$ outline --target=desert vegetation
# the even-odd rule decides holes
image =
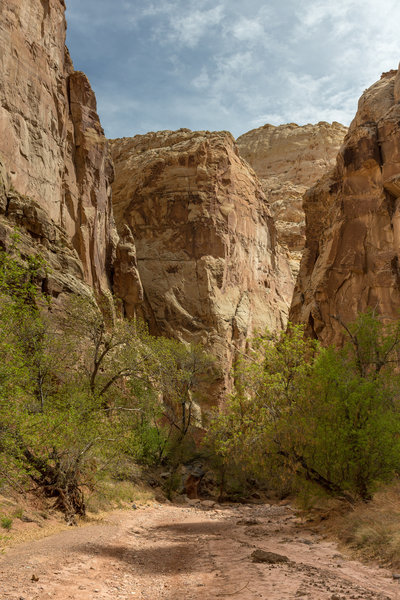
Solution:
[[[251,341],[247,353],[240,356],[235,368],[235,390],[224,408],[217,413],[211,423],[208,440],[218,463],[222,488],[240,479],[242,483],[257,480],[286,492],[303,490],[309,486],[352,503],[358,500],[369,501],[380,485],[395,480],[400,468],[400,439],[399,373],[400,323],[383,323],[372,311],[360,315],[355,323],[345,327],[348,340],[342,348],[323,348],[317,341],[305,337],[302,326],[289,324],[286,331],[275,335],[266,334]]]
[[[0,252],[0,296],[1,360],[0,371],[0,480],[19,489],[34,488],[55,501],[55,506],[64,512],[69,519],[86,513],[86,492],[97,485],[101,479],[128,479],[131,466],[135,464],[154,466],[167,462],[186,441],[195,423],[192,406],[199,401],[195,391],[203,377],[212,377],[214,370],[213,360],[200,348],[181,344],[175,341],[151,336],[143,322],[118,318],[111,302],[100,310],[94,299],[71,297],[61,311],[54,310],[50,301],[37,285],[47,267],[40,258],[21,258],[16,245],[10,253]]]
[[[108,490],[114,484],[130,491],[135,464],[151,469],[162,465],[171,474],[164,488],[169,496],[179,487],[179,466],[200,456],[213,474],[218,498],[242,498],[257,489],[274,490],[282,495],[310,490],[343,499],[349,504],[370,502],[376,491],[396,479],[400,466],[400,440],[399,379],[400,323],[384,322],[370,310],[350,325],[341,324],[348,338],[342,349],[324,348],[315,340],[304,336],[303,326],[289,324],[286,331],[276,334],[266,333],[248,342],[246,352],[239,353],[234,372],[234,392],[203,422],[196,409],[202,401],[201,390],[217,376],[214,360],[199,346],[188,346],[174,340],[150,335],[144,322],[119,318],[117,308],[110,302],[72,296],[59,311],[37,285],[47,267],[39,257],[20,257],[17,240],[10,252],[0,252],[0,325],[1,329],[0,400],[0,481],[19,490],[35,489],[48,498],[71,519],[86,512],[88,493],[99,485]]]

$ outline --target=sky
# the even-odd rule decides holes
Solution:
[[[66,0],[68,28],[67,41],[75,67],[87,74],[96,93],[101,120],[108,138],[128,136],[165,129],[228,130],[236,137],[245,132],[268,123],[275,125],[293,122],[300,124],[339,121],[347,126],[355,115],[359,95],[386,71],[397,67],[400,60],[400,0],[71,0]]]

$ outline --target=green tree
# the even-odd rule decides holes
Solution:
[[[304,403],[306,411],[315,416],[307,437],[314,440],[313,445],[309,444],[304,453],[311,464],[337,487],[355,494],[366,500],[370,498],[378,482],[391,480],[400,465],[400,444],[399,440],[400,416],[399,374],[400,322],[387,323],[371,311],[360,315],[356,321],[345,328],[349,339],[342,349],[327,349],[318,357],[310,384],[310,391]],[[306,423],[311,419],[302,419]]]
[[[217,378],[217,372],[215,358],[206,352],[200,345],[190,344],[186,345],[173,339],[159,338],[154,342],[155,358],[155,371],[154,376],[158,383],[159,389],[162,395],[165,417],[178,434],[178,440],[183,440],[192,425],[202,426],[195,409],[203,399],[204,390]]]
[[[273,477],[274,472],[283,472],[314,482],[331,494],[369,499],[378,481],[390,481],[400,464],[400,445],[398,433],[400,426],[398,361],[400,337],[398,323],[386,324],[370,312],[359,317],[356,322],[346,327],[349,339],[342,349],[320,348],[316,342],[305,338],[301,327],[289,325],[287,331],[276,336],[264,336],[254,341],[248,354],[237,364],[235,392],[224,410],[215,417],[209,434],[214,450],[225,466],[235,461],[244,465],[250,475],[255,472],[254,466]]]
[[[0,476],[14,484],[32,482],[69,516],[85,513],[84,489],[94,485],[98,476],[106,470],[112,474],[124,460],[151,463],[165,460],[172,431],[176,429],[180,433],[175,442],[182,443],[191,425],[193,394],[209,362],[199,348],[188,348],[179,343],[150,336],[146,326],[139,321],[118,319],[112,310],[100,310],[94,299],[72,297],[65,303],[63,312],[49,310],[49,304],[37,284],[45,267],[40,259],[24,259],[15,248],[13,254],[0,252],[0,349],[3,359],[0,364]]]

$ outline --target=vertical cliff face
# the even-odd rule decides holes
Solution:
[[[144,291],[144,308],[146,316],[157,332],[192,342],[203,342],[219,358],[227,381],[236,349],[242,347],[247,336],[257,329],[268,327],[274,330],[285,325],[291,294],[291,277],[288,263],[277,245],[275,229],[264,194],[254,173],[239,156],[232,136],[225,132],[212,133],[181,130],[176,132],[166,131],[112,141],[112,151],[116,174],[113,189],[114,214],[118,230],[127,240],[130,232],[135,241],[138,268]],[[138,298],[124,298],[127,314],[134,313]],[[121,274],[121,290],[126,288]]]
[[[342,338],[342,327],[337,319],[347,322],[355,319],[357,313],[371,306],[388,319],[398,318],[400,303],[400,70],[383,74],[380,80],[368,89],[360,99],[358,109],[337,159],[337,167],[306,194],[304,206],[306,214],[306,247],[302,261],[290,315],[292,320],[307,323],[310,334],[317,336],[325,343],[340,342]]]
[[[321,122],[314,125],[310,124],[299,126],[293,123],[277,126],[267,124],[240,136],[237,141],[240,154],[252,167],[261,181],[264,193],[268,199],[277,230],[279,242],[287,248],[294,278],[296,278],[305,244],[305,219],[302,203],[303,196],[307,189],[314,185],[325,172],[335,164],[336,156],[348,129],[337,122],[331,123]]]
[[[66,26],[64,0],[3,0],[0,4],[0,65],[2,76],[0,80],[0,159],[9,175],[8,187],[19,194],[18,209],[9,201],[6,212],[10,222],[16,222],[31,234],[36,242],[45,243],[45,228],[35,235],[35,214],[61,232],[72,258],[74,253],[80,266],[80,277],[88,284],[98,290],[107,290],[109,286],[110,263],[113,250],[113,229],[111,203],[111,185],[113,170],[106,141],[96,111],[96,99],[85,75],[74,70],[65,45]]]

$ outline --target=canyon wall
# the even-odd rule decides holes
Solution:
[[[400,70],[387,72],[361,96],[356,114],[337,158],[337,167],[306,194],[304,204],[306,216],[306,244],[290,314],[291,321],[307,323],[308,333],[327,343],[342,343],[343,331],[340,321],[347,323],[355,319],[358,313],[371,307],[388,320],[399,318],[400,304]]]
[[[114,215],[120,236],[135,241],[137,265],[144,292],[144,301],[141,309],[155,332],[190,342],[202,342],[220,359],[226,385],[236,350],[242,348],[246,339],[254,330],[279,329],[285,325],[292,292],[292,284],[289,265],[276,240],[276,232],[262,188],[253,171],[239,156],[234,139],[228,132],[194,132],[184,129],[176,132],[164,131],[112,141],[112,151],[115,167],[113,190]],[[119,294],[124,300],[126,314],[133,315],[142,299],[133,293],[125,294],[126,286],[121,273]]]
[[[341,320],[348,322],[370,305],[390,320],[397,317],[400,304],[400,75],[398,71],[388,72],[361,97],[357,113],[337,157],[336,166],[304,195],[305,224],[300,197],[333,162],[346,130],[341,124],[263,126],[240,137],[237,144],[228,132],[165,131],[107,142],[96,111],[96,99],[85,74],[75,71],[65,45],[65,5],[63,0],[4,0],[0,4],[0,198],[0,246],[11,246],[15,227],[20,229],[20,244],[24,253],[41,252],[51,267],[41,286],[56,298],[64,292],[116,294],[122,299],[126,316],[144,315],[154,332],[190,342],[202,342],[218,356],[225,375],[221,391],[229,385],[229,368],[250,334],[268,327],[273,330],[284,328],[305,236],[306,242],[290,314],[292,321],[307,323],[308,332],[326,343],[342,341]],[[113,210],[110,191],[114,175],[109,145],[112,149],[116,170]]]
[[[280,244],[287,248],[294,279],[296,279],[305,242],[305,218],[302,203],[303,196],[307,189],[314,185],[323,174],[335,164],[336,156],[348,129],[339,123],[318,122],[320,123],[300,126],[293,123],[276,126],[268,124],[248,132],[237,139],[240,154],[252,167],[261,181],[264,192],[269,202],[272,215],[274,219]]]
[[[253,331],[266,328],[279,329],[286,323],[292,288],[290,269],[285,256],[276,241],[276,231],[260,184],[251,168],[240,158],[233,138],[229,133],[189,132],[161,132],[113,142],[113,147],[117,168],[114,209],[119,233],[114,226],[111,189],[114,172],[109,150],[96,110],[96,99],[85,74],[75,71],[65,45],[66,28],[64,0],[6,0],[0,4],[0,64],[3,76],[0,82],[0,246],[11,247],[15,228],[19,228],[20,248],[24,254],[41,253],[50,266],[40,285],[55,298],[67,292],[116,294],[122,299],[126,316],[143,315],[150,324],[153,332],[192,342],[202,342],[220,358],[226,385],[235,353]]]
[[[0,160],[3,170],[3,201],[0,208],[0,242],[6,247],[13,227],[18,224],[26,247],[40,246],[48,260],[52,261],[60,284],[64,278],[57,275],[72,264],[68,278],[79,287],[82,282],[100,292],[109,291],[111,264],[115,247],[115,232],[113,228],[111,197],[111,185],[113,170],[105,137],[96,110],[96,98],[84,73],[74,71],[65,43],[66,31],[64,0],[3,0],[0,4],[0,65],[2,76],[0,82]],[[68,261],[57,261],[57,254],[70,256]]]

